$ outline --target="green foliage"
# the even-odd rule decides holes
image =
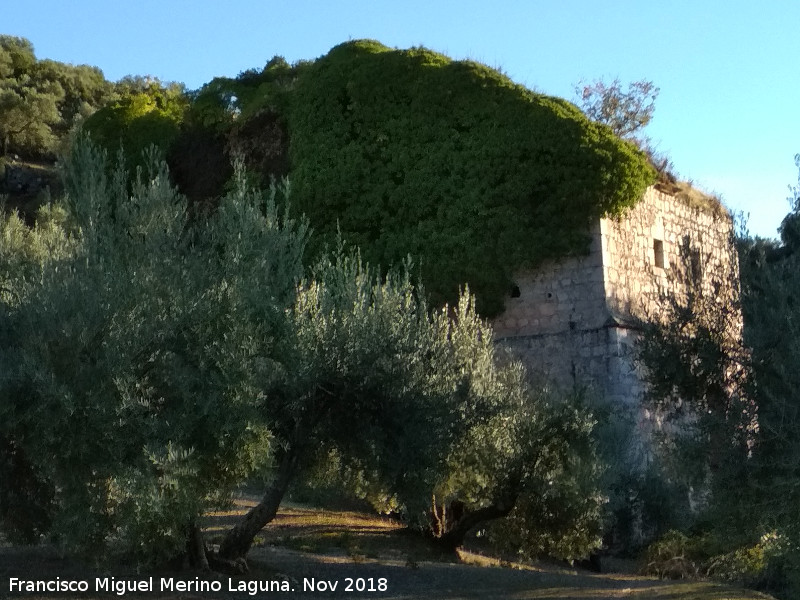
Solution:
[[[716,580],[754,588],[768,590],[782,597],[792,597],[791,592],[796,586],[797,569],[792,564],[792,550],[787,540],[774,532],[765,533],[756,541],[719,554],[720,540],[714,538],[713,534],[689,536],[674,530],[668,532],[660,539],[649,546],[645,554],[644,574],[662,578],[683,579],[706,577]]]
[[[86,65],[70,65],[50,60],[42,60],[37,63],[34,71],[37,77],[44,80],[58,82],[64,92],[64,97],[59,103],[59,109],[61,120],[54,129],[54,133],[59,137],[65,136],[72,128],[91,115],[100,107],[110,100],[113,90],[112,84],[106,80],[102,72],[99,68]]]
[[[370,264],[393,265],[409,254],[419,258],[422,277],[435,304],[454,301],[465,281],[477,296],[479,312],[489,316],[501,311],[512,273],[520,267],[535,265],[545,259],[583,252],[587,243],[586,230],[593,217],[620,212],[637,201],[654,176],[646,160],[633,146],[616,138],[606,127],[590,122],[567,101],[532,93],[484,65],[450,59],[422,48],[391,50],[373,41],[356,41],[339,45],[300,73],[291,95],[288,115],[294,206],[307,215],[324,245],[339,231],[348,242],[360,247]]]
[[[2,221],[3,297],[0,327],[3,348],[0,387],[0,434],[33,469],[37,479],[56,490],[50,532],[68,546],[99,552],[114,538],[140,558],[159,559],[185,542],[186,529],[204,510],[220,505],[243,478],[263,468],[270,459],[271,435],[262,416],[262,385],[276,373],[272,342],[299,279],[304,232],[280,219],[268,199],[239,188],[228,196],[212,219],[193,227],[188,224],[184,202],[170,186],[165,170],[156,167],[132,185],[132,196],[121,170],[108,180],[101,155],[81,144],[65,170],[69,194],[62,208],[46,210],[37,228],[26,231],[14,215]]]
[[[65,95],[57,83],[49,81],[35,81],[27,73],[16,78],[0,79],[0,151],[4,154],[15,150],[24,154],[39,154],[51,150],[56,142],[53,128],[60,120],[58,105]]]
[[[118,85],[118,89],[122,90],[121,97],[98,111],[86,120],[82,130],[89,135],[95,143],[112,152],[122,148],[125,156],[125,167],[133,172],[138,167],[144,167],[146,163],[145,150],[153,144],[165,152],[178,136],[188,102],[183,92],[183,88],[174,84],[164,86],[157,80],[148,78],[140,80],[131,79]]]
[[[633,145],[616,137],[608,127],[588,120],[577,108],[564,100],[535,94],[485,66],[467,61],[454,61],[425,49],[391,50],[376,42],[363,40],[339,45],[319,60],[291,65],[277,56],[261,70],[249,70],[234,78],[216,78],[190,96],[190,105],[180,118],[164,120],[158,111],[141,112],[121,101],[92,118],[87,128],[106,147],[115,151],[120,130],[129,158],[153,142],[165,149],[175,138],[178,123],[193,135],[202,130],[212,145],[225,138],[223,154],[241,154],[248,168],[261,174],[264,181],[291,173],[294,207],[307,216],[318,235],[312,241],[310,257],[315,259],[340,236],[384,273],[414,255],[434,305],[455,304],[465,283],[476,295],[479,314],[489,317],[500,312],[514,272],[550,259],[587,251],[587,229],[596,216],[619,213],[637,202],[655,174],[646,157]],[[201,179],[207,161],[200,161],[181,181]],[[192,192],[198,199],[212,196],[218,187],[210,182],[206,189]]]
[[[113,155],[122,145],[128,170],[144,166],[143,151],[153,143],[166,153],[181,138],[179,157],[169,159],[179,165],[179,180],[195,200],[219,194],[219,182],[204,175],[232,155],[242,153],[247,166],[267,178],[291,173],[295,188],[293,202],[319,232],[312,255],[333,244],[339,231],[349,245],[361,248],[366,261],[386,271],[410,254],[419,259],[419,276],[428,283],[433,304],[455,303],[465,282],[476,295],[479,313],[488,317],[500,312],[514,272],[547,259],[586,251],[586,228],[597,215],[616,214],[637,201],[654,174],[645,157],[633,146],[616,138],[605,126],[589,122],[575,107],[562,100],[532,93],[485,66],[466,61],[455,61],[421,48],[394,52],[374,41],[342,43],[319,61],[290,64],[276,56],[261,71],[249,70],[234,78],[217,78],[190,96],[178,85],[163,86],[151,78],[126,78],[112,88],[97,69],[36,60],[29,42],[6,36],[0,61],[0,134],[5,150],[45,154],[77,123],[86,119],[85,130]],[[194,163],[185,156],[193,147],[205,158]]]
[[[299,73],[303,70],[302,62],[292,67],[282,57],[276,56],[270,60],[260,72],[253,70],[245,71],[235,78],[217,77],[192,94],[191,106],[187,114],[187,121],[193,125],[213,129],[219,132],[225,131],[238,120],[246,121],[263,110],[276,110],[285,108],[287,100],[286,95],[292,88]]]
[[[496,422],[490,441],[484,440],[456,456],[455,473],[463,481],[465,475],[475,477],[479,472],[471,472],[470,452],[486,456],[487,448],[501,440],[505,451],[497,452],[492,462],[482,464],[485,486],[473,490],[473,499],[484,502],[508,484],[508,474],[520,473],[517,499],[513,510],[507,518],[490,526],[488,533],[489,540],[500,550],[528,558],[547,556],[568,560],[583,558],[600,547],[605,505],[607,501],[600,488],[601,467],[592,435],[595,423],[590,413],[581,407],[581,398],[548,398],[546,392],[531,393],[522,407]]]
[[[314,506],[351,508],[355,506],[371,508],[381,514],[398,513],[401,509],[396,496],[383,485],[374,474],[371,478],[352,456],[344,460],[338,450],[334,448],[325,453],[319,452],[291,486],[287,497],[292,501]]]
[[[108,99],[111,91],[111,83],[107,82],[99,69],[85,65],[75,66],[48,60],[37,61],[32,45],[28,40],[7,36],[0,36],[0,145],[0,155],[12,152],[35,157],[51,155],[59,138],[63,136],[78,122],[89,115]]]
[[[697,559],[690,538],[678,531],[673,530],[668,532],[659,540],[649,546],[645,555],[646,564],[644,568],[644,574],[656,576],[661,578],[682,579],[693,578],[698,575]]]
[[[208,482],[199,477],[199,469],[192,450],[178,450],[169,443],[155,452],[147,452],[147,457],[157,475],[139,468],[131,468],[114,478],[109,494],[109,501],[113,504],[119,525],[118,536],[127,542],[127,551],[138,564],[162,564],[182,553],[186,545],[186,516],[200,516],[207,507],[205,500],[208,494]]]
[[[180,553],[202,512],[225,504],[234,488],[247,478],[276,476],[266,496],[276,507],[293,476],[307,472],[321,451],[335,455],[365,493],[383,490],[382,503],[406,514],[413,524],[426,519],[431,491],[446,484],[451,495],[466,493],[475,506],[508,488],[522,499],[511,529],[527,527],[518,539],[550,552],[571,556],[592,543],[600,499],[592,484],[595,466],[590,439],[591,421],[586,413],[530,395],[520,365],[498,360],[490,327],[477,316],[471,295],[463,293],[457,306],[430,311],[423,291],[411,284],[408,266],[383,278],[363,264],[359,256],[341,251],[304,272],[302,262],[307,230],[277,213],[274,188],[267,197],[249,189],[240,165],[231,191],[207,219],[188,219],[185,201],[170,185],[166,171],[151,152],[148,171],[130,183],[120,165],[109,177],[103,154],[81,141],[64,168],[68,194],[62,203],[42,209],[36,227],[28,229],[16,215],[5,215],[0,224],[0,460],[0,525],[21,538],[51,535],[67,547],[99,553],[118,546],[141,563],[159,561]],[[34,512],[15,512],[25,493],[34,496]]]
[[[0,48],[2,48],[2,52],[0,52],[0,78],[18,77],[26,73],[35,65],[36,61],[33,45],[28,39],[4,35],[0,39]]]
[[[469,296],[465,294],[457,307],[430,312],[422,294],[412,285],[407,273],[391,275],[382,281],[355,256],[342,256],[333,261],[324,260],[313,269],[313,278],[301,285],[294,310],[296,333],[292,341],[296,368],[285,392],[295,410],[302,410],[306,419],[316,423],[313,432],[301,442],[317,452],[320,444],[335,448],[344,466],[364,473],[372,488],[379,487],[395,497],[409,518],[416,521],[426,512],[429,496],[454,441],[471,425],[489,411],[494,398],[487,397],[488,378],[495,378],[491,333],[476,315]],[[305,422],[289,413],[282,419],[287,425]],[[357,423],[359,435],[352,435],[353,423]]]
[[[493,528],[504,549],[531,555],[583,556],[598,545],[603,499],[597,487],[599,470],[591,435],[593,422],[589,414],[567,401],[558,401],[529,389],[521,365],[498,356],[489,327],[478,318],[468,295],[463,295],[458,306],[428,314],[423,295],[412,286],[407,276],[391,275],[383,282],[362,267],[355,257],[317,266],[312,285],[302,288],[295,311],[299,333],[294,348],[303,358],[292,363],[304,365],[294,374],[292,398],[306,402],[299,410],[316,412],[319,423],[311,435],[313,455],[320,458],[320,448],[330,448],[329,460],[315,470],[311,488],[322,492],[334,482],[381,510],[403,515],[412,526],[427,531],[431,526],[431,492],[437,510],[456,502],[471,511],[507,501],[517,505],[504,523]],[[352,436],[352,423],[358,423],[359,436]],[[286,419],[296,427],[301,418]]]
[[[773,532],[762,536],[758,543],[751,546],[742,547],[711,559],[705,568],[706,573],[713,578],[745,585],[762,587],[769,586],[768,579],[775,575],[785,553],[786,541],[781,539],[778,535]]]

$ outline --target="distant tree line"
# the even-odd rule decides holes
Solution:
[[[99,68],[83,65],[75,66],[51,60],[40,60],[36,58],[32,44],[27,39],[3,35],[0,39],[0,157],[10,153],[30,158],[53,157],[59,141],[77,124],[107,102],[115,92],[115,86],[105,78]]]

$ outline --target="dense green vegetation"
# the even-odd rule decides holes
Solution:
[[[641,348],[655,405],[667,421],[698,415],[692,437],[668,441],[643,474],[598,447],[596,418],[578,401],[531,388],[520,366],[494,348],[484,317],[499,312],[515,270],[584,250],[587,226],[597,215],[617,214],[638,200],[655,173],[641,151],[563,100],[532,93],[483,65],[450,59],[422,48],[395,51],[371,41],[347,42],[317,60],[290,65],[278,56],[261,69],[214,80],[196,92],[142,77],[109,84],[97,69],[37,59],[28,41],[0,35],[0,136],[3,152],[50,160],[63,140],[67,196],[40,210],[33,229],[13,214],[2,215],[0,238],[0,529],[14,541],[54,539],[70,550],[122,550],[140,562],[157,562],[186,552],[198,563],[241,559],[294,481],[332,478],[341,490],[399,514],[442,547],[453,549],[470,530],[494,519],[487,536],[507,552],[573,558],[595,549],[612,512],[619,526],[642,518],[650,536],[677,527],[649,551],[653,573],[708,574],[796,595],[800,582],[797,365],[800,195],[797,188],[779,242],[740,238],[742,305],[721,306],[700,294],[673,308],[670,320],[651,327]],[[264,500],[224,537],[218,555],[206,554],[197,519],[207,509],[223,506],[242,481],[264,481]],[[620,93],[617,81],[611,88],[595,87],[597,115],[622,134],[631,133],[604,112]],[[84,132],[122,162],[116,169],[86,143],[70,147],[71,132],[85,119]],[[149,145],[156,144],[168,159],[173,181],[193,202],[210,200],[210,211],[194,213]],[[627,441],[631,425],[613,412],[599,433]],[[635,88],[620,110],[645,123],[653,104],[637,105]],[[292,184],[262,195],[251,185],[286,175]],[[744,313],[744,346],[724,335]]]
[[[32,159],[52,156],[58,143],[75,124],[101,106],[112,95],[113,87],[96,67],[70,65],[50,60],[37,60],[32,44],[26,39],[2,35],[0,39],[0,158],[9,153],[15,153]]]
[[[515,270],[551,258],[584,251],[590,219],[607,213],[615,214],[638,201],[653,176],[646,161],[633,146],[621,141],[603,126],[591,122],[567,101],[532,93],[477,62],[453,61],[426,49],[392,50],[372,41],[344,43],[306,69],[293,87],[288,115],[294,204],[326,239],[331,240],[338,229],[347,240],[359,246],[371,264],[392,265],[409,253],[420,261],[424,280],[432,283],[435,301],[452,300],[466,281],[477,295],[481,312],[494,315],[501,310]]]
[[[434,304],[454,303],[465,283],[476,294],[479,313],[489,316],[501,311],[515,271],[547,259],[586,251],[588,225],[601,214],[617,214],[637,201],[655,175],[645,156],[631,143],[618,139],[608,127],[591,121],[567,101],[533,93],[482,64],[452,60],[426,49],[392,50],[374,41],[355,41],[337,46],[321,59],[292,66],[276,57],[261,71],[247,71],[235,79],[217,78],[192,95],[185,113],[143,98],[141,107],[128,104],[100,111],[86,125],[107,148],[115,149],[114,131],[138,151],[148,139],[165,146],[176,140],[168,157],[178,169],[178,183],[208,178],[209,165],[219,165],[219,153],[242,154],[246,165],[268,185],[271,176],[289,175],[292,183],[292,210],[305,215],[316,232],[309,257],[337,244],[338,237],[360,250],[365,261],[386,270],[412,256]],[[205,190],[192,190],[193,197],[206,198],[222,193],[219,178]],[[174,134],[182,122],[183,137]]]
[[[123,150],[126,168],[132,170],[146,166],[145,152],[152,144],[166,151],[178,137],[188,102],[183,86],[177,84],[163,85],[157,80],[149,78],[126,78],[116,85],[117,92],[115,100],[109,102],[88,119],[83,129],[95,142],[111,150]]]

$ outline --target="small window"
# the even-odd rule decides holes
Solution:
[[[521,291],[518,285],[513,285],[510,294],[511,298],[519,298],[521,295]]]
[[[664,270],[665,266],[665,259],[664,244],[662,240],[655,239],[653,240],[654,262],[655,266]]]
[[[690,262],[691,276],[696,285],[703,281],[703,264],[700,249],[692,249],[690,253]]]

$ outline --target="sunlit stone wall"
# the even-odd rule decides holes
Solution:
[[[505,312],[493,321],[496,339],[515,351],[526,364],[533,377],[540,377],[564,387],[587,386],[615,401],[638,404],[644,391],[642,373],[634,358],[639,321],[663,318],[665,305],[674,300],[684,303],[691,290],[700,291],[723,306],[738,304],[738,265],[732,241],[732,221],[727,212],[711,200],[702,201],[674,197],[650,187],[638,204],[619,219],[600,218],[591,231],[592,239],[588,255],[545,264],[538,270],[519,273],[513,294],[507,299]],[[741,320],[730,335],[741,335]]]

